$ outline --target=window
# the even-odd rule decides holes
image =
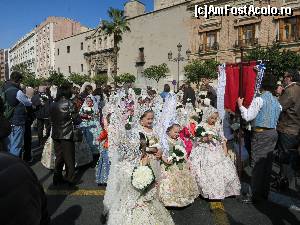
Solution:
[[[300,29],[300,17],[289,17],[291,18],[280,19],[279,22],[279,41],[287,42],[291,42],[296,41],[299,39]]]
[[[72,66],[68,66],[69,73],[71,73],[72,72],[71,67]]]
[[[249,24],[251,25],[240,26],[238,29],[238,45],[241,46],[251,46],[255,45],[257,41],[255,37],[255,24]]]
[[[81,72],[83,72],[83,64],[81,64]]]
[[[67,46],[67,53],[70,53],[70,46]]]
[[[83,50],[83,42],[81,42],[81,50]]]
[[[58,73],[60,73],[60,68],[58,66]]]
[[[201,50],[205,51],[218,50],[217,33],[217,31],[211,31],[209,32],[205,32],[203,35],[203,44],[204,45],[200,46]]]
[[[144,53],[144,47],[140,47],[142,48],[139,48],[139,52],[138,61],[136,62],[145,62]]]

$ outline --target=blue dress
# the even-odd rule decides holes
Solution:
[[[99,184],[106,184],[107,182],[110,169],[110,162],[108,154],[108,147],[107,134],[106,130],[103,130],[100,135],[100,137],[99,137],[101,141],[105,141],[105,143],[99,147],[99,152],[100,154],[98,162],[96,168],[96,183]]]
[[[93,110],[93,112],[90,119],[83,119],[80,125],[80,127],[87,142],[90,148],[90,151],[94,154],[99,154],[99,147],[100,143],[97,140],[101,131],[102,131],[100,123],[100,119],[98,107],[97,103],[97,99],[92,96],[87,97],[91,97],[94,103]],[[85,110],[86,106],[85,101],[84,103],[80,110],[80,115],[83,117],[85,114]]]

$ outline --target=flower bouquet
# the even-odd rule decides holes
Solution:
[[[89,120],[91,119],[94,112],[92,107],[91,107],[85,106],[87,107],[83,107],[82,112],[81,118],[85,120]]]
[[[92,115],[94,112],[92,107],[84,107],[83,109],[83,113],[87,115]]]
[[[131,183],[135,189],[136,189],[142,193],[146,192],[149,187],[155,182],[155,176],[153,171],[151,167],[148,165],[142,166],[136,167],[134,169],[131,178]]]
[[[183,163],[187,161],[186,160],[187,155],[186,151],[184,147],[180,145],[175,145],[172,150],[171,154],[167,159],[169,163],[166,166],[166,170],[168,170],[171,165],[176,164],[179,168],[181,171],[183,168]]]
[[[209,130],[206,130],[203,126],[199,125],[198,125],[196,129],[195,136],[198,138],[200,138],[200,142],[206,143],[211,142],[213,142],[213,140],[220,141],[220,139],[218,135],[216,133]]]

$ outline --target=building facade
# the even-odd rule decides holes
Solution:
[[[185,53],[189,48],[189,38],[191,14],[187,9],[187,7],[190,1],[171,1],[155,0],[155,9],[153,12],[145,13],[145,10],[141,11],[140,7],[145,7],[140,1],[129,1],[125,6],[125,11],[131,32],[128,32],[123,35],[123,40],[120,44],[120,49],[118,57],[118,74],[125,73],[130,73],[136,76],[137,80],[137,85],[142,87],[149,86],[153,86],[161,89],[162,85],[168,82],[171,86],[173,80],[178,80],[178,72],[179,70],[179,79],[181,82],[185,79],[183,71],[183,67],[187,64],[187,60],[180,62],[178,70],[178,63],[168,60],[168,54],[171,50],[173,53],[173,58],[177,56],[177,45],[180,43],[182,47],[181,53],[183,57],[187,58]],[[143,73],[144,69],[152,65],[158,65],[166,62],[170,70],[169,76],[159,82],[158,87],[156,83],[143,77]],[[139,4],[139,10],[130,9],[129,5],[136,8]],[[142,12],[138,15],[135,15],[137,11]],[[132,14],[127,12],[136,12]]]
[[[49,71],[55,70],[55,42],[62,39],[81,33],[89,29],[85,27],[78,22],[76,22],[67,18],[61,17],[48,17],[45,21],[40,24],[36,29],[36,55],[37,75],[40,77],[46,77],[49,75]]]
[[[88,45],[86,39],[88,37],[95,31],[91,30],[78,34],[59,40],[55,42],[55,70],[60,73],[64,74],[67,78],[71,73],[76,73],[88,75],[89,74],[89,70],[86,59],[85,59],[84,55],[88,50]]]
[[[30,71],[36,73],[36,42],[35,29],[24,36],[12,46],[9,52],[9,54],[10,64],[9,62],[10,71],[13,66],[20,64],[25,64]]]
[[[9,78],[9,50],[7,49],[0,49],[0,79],[1,81],[8,80]]]
[[[103,30],[102,23],[100,22],[99,26],[89,34],[86,38],[86,42],[87,48],[84,54],[87,66],[88,73],[92,78],[96,75],[107,76],[109,81],[112,82],[112,73],[114,66],[113,48],[114,44],[113,36],[109,36],[105,34]]]
[[[258,46],[265,47],[270,46],[274,43],[279,43],[283,48],[298,52],[300,49],[300,0],[273,0],[269,1],[249,0],[228,1],[220,0],[213,0],[209,1],[199,0],[193,0],[187,9],[191,11],[191,22],[192,26],[190,42],[193,58],[202,59],[214,59],[220,62],[239,62],[241,59],[241,46],[246,52]],[[203,17],[198,19],[194,17],[194,7],[196,4],[200,6],[205,4],[219,6],[223,6],[226,4],[233,6],[243,6],[248,4],[263,7],[269,5],[276,7],[287,6],[292,7],[294,15],[282,17],[274,16],[262,16],[258,17],[240,16],[214,16],[207,19]]]

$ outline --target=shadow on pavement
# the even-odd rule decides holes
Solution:
[[[69,208],[64,212],[61,214],[57,216],[53,219],[51,224],[54,225],[75,225],[75,221],[79,218],[82,212],[82,207],[78,205],[74,205]]]
[[[254,207],[261,213],[268,217],[272,223],[272,224],[277,225],[284,225],[288,223],[289,224],[293,225],[300,224],[300,222],[295,215],[290,212],[288,208],[285,208],[271,202],[267,201],[263,201],[258,204],[255,204]]]

